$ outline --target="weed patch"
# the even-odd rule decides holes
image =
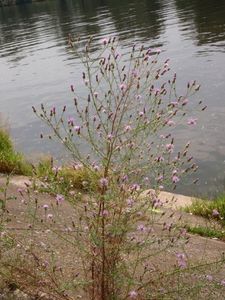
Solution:
[[[9,174],[10,173],[14,174],[27,175],[31,175],[32,173],[32,168],[30,164],[26,162],[22,155],[14,150],[13,144],[8,133],[0,128],[0,172]]]

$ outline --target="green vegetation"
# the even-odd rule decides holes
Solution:
[[[13,144],[8,133],[4,130],[0,128],[0,172],[9,174],[10,173],[24,175],[30,175],[32,172],[32,168],[30,164],[25,161],[22,155],[14,150]]]
[[[187,231],[193,234],[197,234],[204,237],[215,238],[217,238],[221,240],[225,240],[225,231],[220,230],[216,229],[213,229],[209,227],[199,226],[188,226],[187,229]]]
[[[58,167],[54,166],[52,158],[46,158],[42,160],[35,166],[34,171],[36,178],[44,182],[40,190],[51,194],[55,194],[60,193],[60,194],[69,195],[75,191],[73,190],[85,192],[90,191],[96,191],[98,188],[98,180],[99,182],[101,172],[99,171],[94,172],[85,167],[81,166],[62,166]]]
[[[204,217],[208,219],[216,219],[222,222],[225,226],[225,195],[222,195],[212,201],[202,200],[195,200],[189,207],[185,208],[185,211],[197,215]]]

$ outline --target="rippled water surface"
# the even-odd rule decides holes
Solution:
[[[12,134],[15,139],[17,148],[29,154],[51,151],[59,157],[62,153],[61,147],[48,143],[43,143],[39,138],[39,133],[43,130],[42,125],[31,112],[31,105],[37,106],[42,102],[51,105],[62,105],[71,103],[70,84],[78,81],[82,67],[76,57],[69,52],[66,44],[68,33],[79,34],[83,40],[90,35],[95,35],[96,41],[106,36],[113,35],[119,36],[124,50],[136,41],[142,43],[149,47],[161,47],[162,55],[171,59],[173,69],[178,75],[178,88],[182,89],[188,80],[195,79],[203,85],[198,97],[204,101],[208,107],[207,111],[199,116],[197,128],[187,131],[182,131],[178,138],[180,143],[187,139],[192,140],[193,144],[192,150],[200,167],[198,174],[201,180],[198,186],[194,189],[185,184],[180,188],[181,192],[208,194],[223,191],[225,187],[225,57],[225,0],[219,0],[119,0],[53,0],[18,6],[0,8],[0,111],[2,119],[7,119],[10,125]]]

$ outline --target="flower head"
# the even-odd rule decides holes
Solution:
[[[109,140],[110,142],[113,138],[113,133],[112,135],[111,133],[107,135],[108,142]]]
[[[17,190],[18,194],[19,192],[22,196],[24,191],[22,188],[18,188]]]
[[[214,280],[213,279],[213,276],[211,275],[206,275],[206,279],[210,281]]]
[[[189,119],[188,120],[187,124],[190,125],[196,125],[197,123],[197,119],[191,118]]]
[[[132,129],[130,125],[129,125],[125,126],[125,127],[124,131],[127,132],[131,131],[131,129]]]
[[[225,280],[222,280],[220,283],[221,285],[225,287]]]
[[[133,290],[129,292],[129,298],[134,299],[136,299],[138,295],[138,293],[134,290]]]
[[[107,38],[103,38],[101,41],[102,46],[103,45],[107,45],[109,41],[109,39]]]
[[[213,209],[212,214],[213,217],[218,217],[220,214],[218,210],[217,209]]]
[[[179,268],[186,268],[187,264],[187,259],[185,254],[183,253],[177,253],[177,260]]]
[[[74,126],[74,118],[70,117],[68,119],[68,125]]]
[[[128,198],[127,201],[126,201],[128,206],[132,207],[134,203],[134,200],[132,198]]]
[[[109,215],[109,211],[105,209],[105,210],[102,211],[102,217],[107,217]]]
[[[123,83],[120,85],[120,90],[123,92],[125,92],[127,88],[127,85]]]
[[[99,181],[100,187],[105,188],[107,187],[109,182],[108,183],[108,179],[103,177],[103,179],[102,177]]]
[[[56,166],[52,168],[52,170],[54,173],[58,173],[61,169],[61,167],[58,167]]]
[[[172,178],[172,182],[176,184],[177,183],[180,181],[179,177],[175,175],[173,175]]]
[[[79,136],[81,129],[81,127],[77,125],[78,126],[74,126],[75,133],[76,132]]]
[[[143,232],[147,231],[146,230],[146,227],[142,224],[141,224],[137,226],[137,230]]]
[[[165,123],[169,126],[171,126],[175,125],[175,122],[173,120],[169,120]]]
[[[64,201],[65,199],[63,195],[59,194],[57,194],[55,199],[56,199],[57,204],[58,204]]]
[[[140,189],[140,185],[135,183],[135,184],[132,185],[131,188],[132,191],[139,191]]]
[[[173,153],[174,147],[174,145],[172,144],[166,144],[166,149],[169,153]]]
[[[184,106],[188,104],[189,100],[188,99],[184,99],[182,103],[182,106]]]

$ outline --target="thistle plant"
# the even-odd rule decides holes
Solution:
[[[104,39],[101,43],[101,49],[94,52],[96,45],[92,37],[88,40],[82,51],[80,47],[81,43],[79,39],[75,41],[70,37],[69,46],[80,58],[83,63],[84,70],[81,76],[81,82],[87,93],[80,93],[80,86],[72,83],[71,90],[73,97],[73,107],[69,106],[69,112],[66,104],[60,111],[58,107],[46,108],[42,104],[40,110],[33,107],[34,113],[51,128],[50,138],[57,138],[65,147],[71,155],[73,162],[67,169],[68,173],[85,171],[88,176],[87,180],[82,180],[83,194],[76,190],[76,186],[67,185],[64,195],[56,195],[55,209],[59,209],[63,199],[68,200],[71,206],[72,220],[69,235],[73,242],[79,262],[77,267],[80,271],[76,278],[77,282],[74,286],[85,294],[86,299],[150,299],[154,289],[152,285],[157,267],[157,261],[165,251],[177,243],[181,245],[185,241],[182,232],[175,230],[173,222],[164,221],[164,213],[156,213],[162,205],[159,195],[160,190],[169,186],[175,187],[185,174],[196,171],[197,167],[189,153],[189,141],[182,147],[176,148],[175,137],[176,129],[179,124],[194,126],[197,120],[190,112],[193,108],[192,96],[198,91],[200,86],[194,81],[187,84],[186,91],[179,96],[176,89],[176,73],[169,79],[170,69],[169,60],[161,61],[160,50],[148,49],[144,46],[133,45],[129,53],[121,54],[119,42],[116,38]],[[184,268],[187,263],[185,254],[174,253],[174,258],[178,257],[178,267]],[[52,171],[55,181],[63,183],[63,171],[55,167]],[[195,112],[205,109],[200,101],[195,106]],[[49,218],[45,218],[46,223],[55,218],[54,212]],[[140,196],[145,189],[150,189],[144,196]],[[58,221],[65,223],[58,213]],[[49,208],[45,205],[45,211]]]

